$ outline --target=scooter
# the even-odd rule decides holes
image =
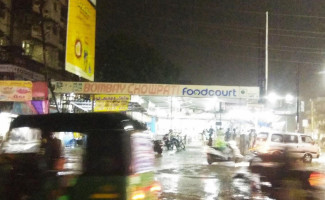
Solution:
[[[240,151],[236,145],[234,141],[229,141],[231,142],[227,142],[225,147],[222,148],[218,147],[209,147],[207,151],[207,161],[209,165],[213,163],[214,162],[220,162],[231,161],[238,162],[242,160],[243,158],[243,157],[240,153]]]

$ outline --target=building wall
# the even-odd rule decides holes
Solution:
[[[0,0],[0,29],[1,33],[0,38],[0,46],[3,45],[7,45],[9,40],[10,30],[10,22],[11,0]]]

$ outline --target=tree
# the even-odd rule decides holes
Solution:
[[[107,40],[98,46],[96,50],[96,59],[95,80],[101,82],[112,82],[157,83],[177,83],[179,72],[178,68],[168,60],[163,58],[155,49],[146,44],[139,42],[135,39],[123,34],[114,34],[107,38]]]

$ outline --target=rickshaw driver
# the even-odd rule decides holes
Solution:
[[[51,170],[56,169],[60,166],[57,165],[59,164],[58,161],[60,160],[62,151],[62,144],[60,139],[56,138],[54,133],[50,131],[49,136],[50,137],[44,138],[42,140],[42,144],[41,148],[44,148],[44,155],[46,160],[47,168]]]

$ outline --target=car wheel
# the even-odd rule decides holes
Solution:
[[[304,155],[303,160],[304,163],[311,163],[312,161],[312,155],[307,153],[307,154]]]

